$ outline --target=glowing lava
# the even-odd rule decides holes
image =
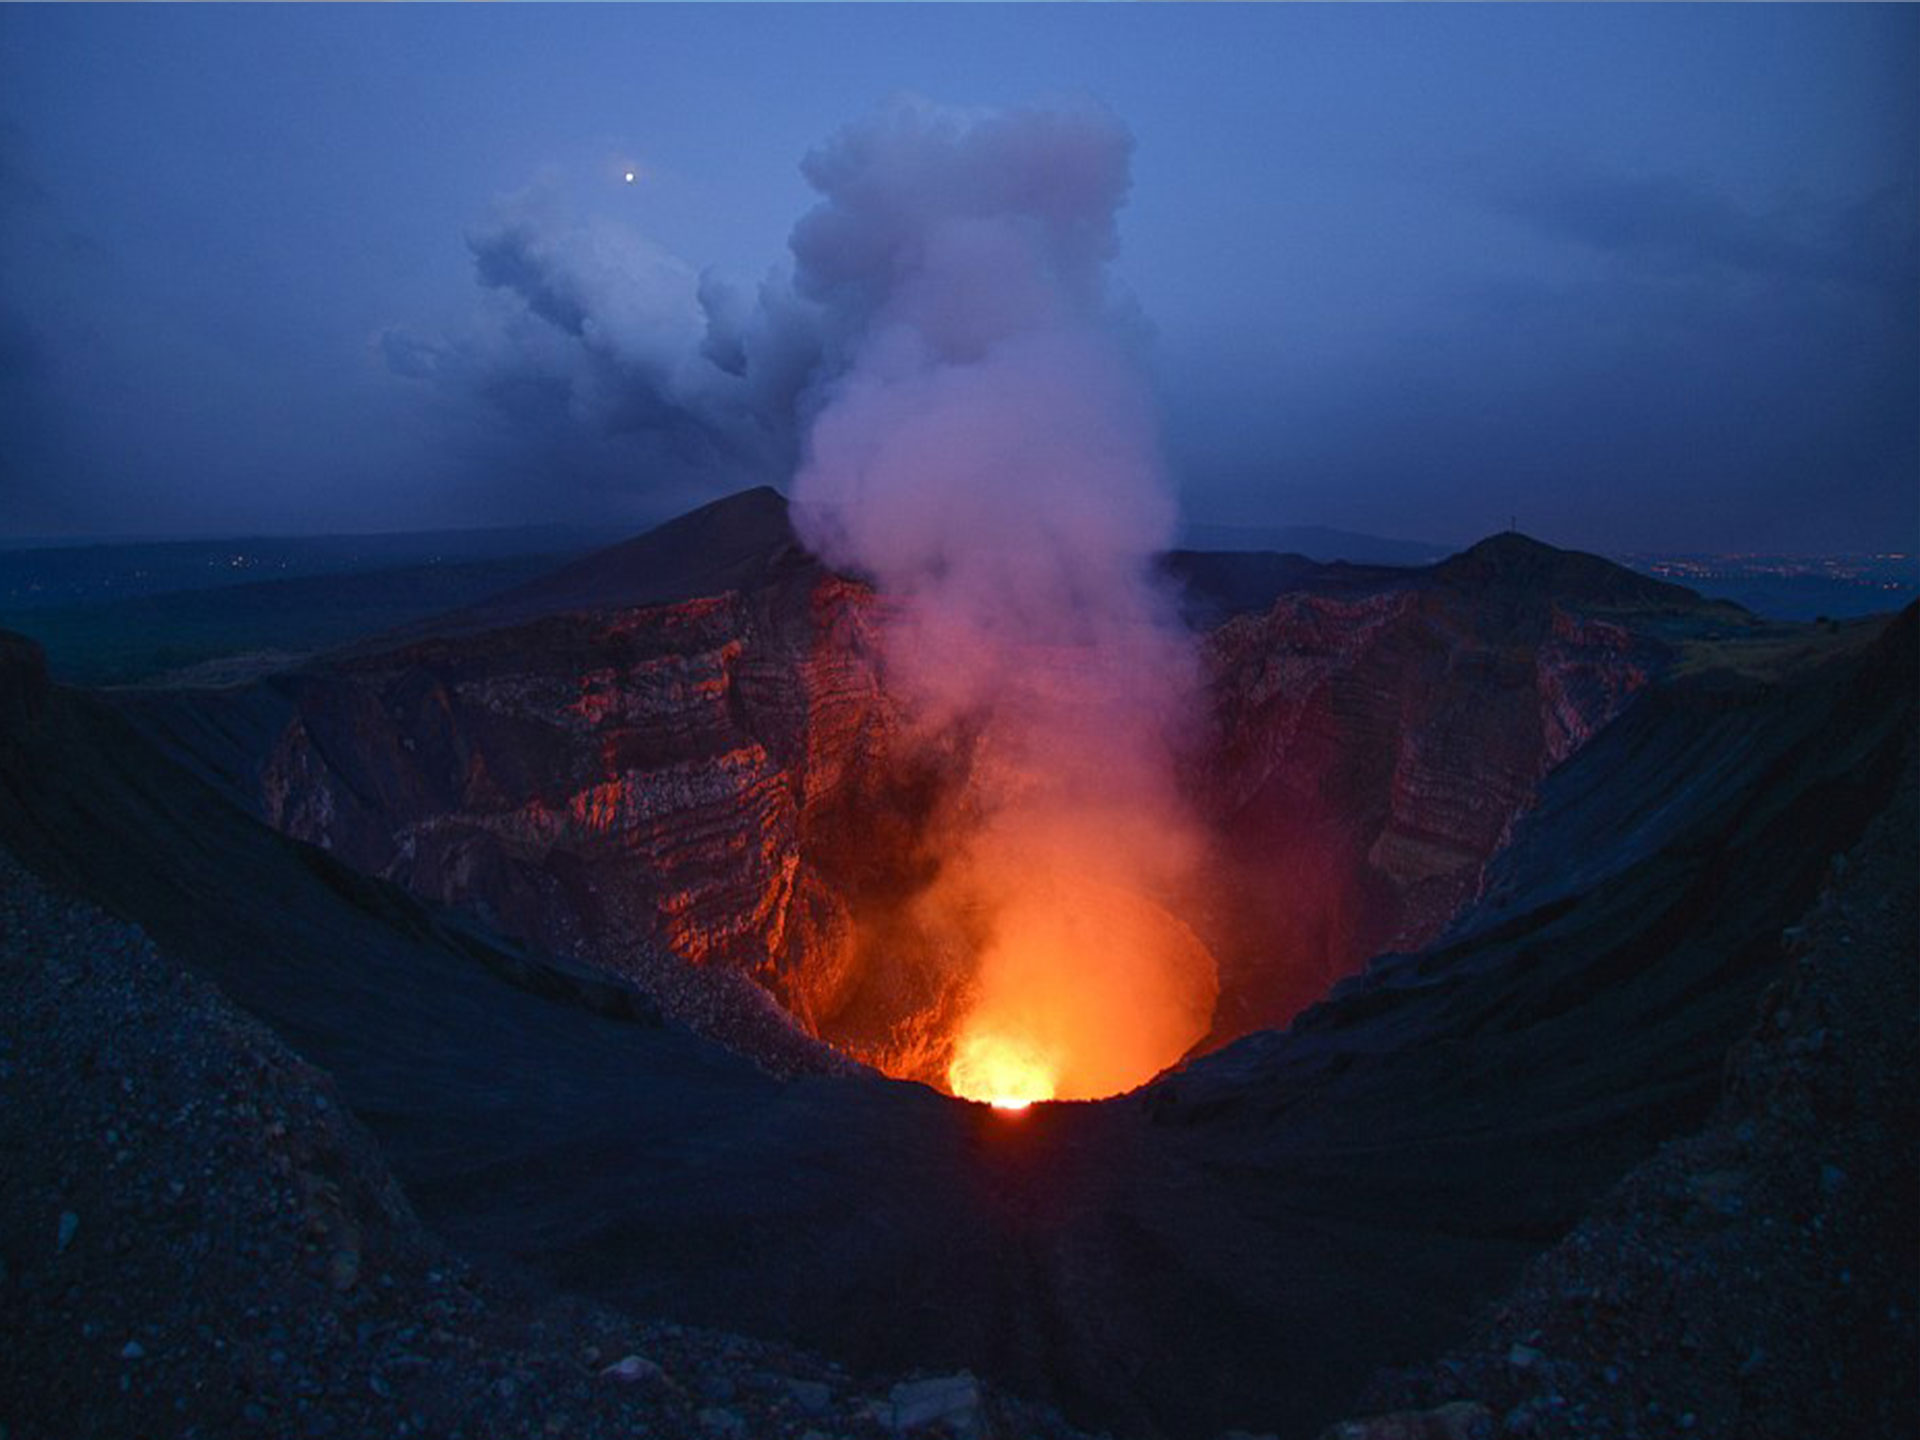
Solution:
[[[1035,1101],[1054,1098],[1053,1066],[1034,1047],[1004,1035],[975,1031],[961,1036],[955,1047],[955,1055],[947,1073],[950,1092],[962,1098],[985,1102],[1002,1110],[1024,1110]]]
[[[956,1030],[947,1081],[953,1094],[1013,1110],[1047,1099],[1095,1099],[1134,1088],[1179,1061],[1208,1030],[1218,990],[1214,958],[1188,928],[1166,910],[1129,890],[1092,880],[1026,873],[1026,889],[1003,902],[992,941],[982,953],[969,1007]]]

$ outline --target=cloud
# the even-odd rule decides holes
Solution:
[[[80,249],[70,237],[65,243],[44,229],[52,193],[39,177],[24,130],[14,121],[0,115],[0,277],[0,380],[0,533],[55,531],[71,523],[79,488],[61,466],[65,418],[57,385],[59,328],[34,311],[36,298],[23,260],[51,253],[66,261]]]
[[[751,303],[640,234],[607,221],[574,221],[554,194],[531,193],[510,198],[466,237],[480,294],[467,320],[448,333],[392,325],[372,337],[378,363],[398,378],[428,385],[467,420],[462,444],[509,477],[535,469],[547,480],[570,478],[585,494],[688,497],[780,477],[792,464],[797,444],[794,406],[818,355],[809,328],[773,275]]]
[[[883,311],[892,323],[910,325],[942,359],[965,360],[1006,330],[1089,310],[1103,302],[1104,266],[1117,249],[1116,215],[1127,194],[1132,141],[1110,116],[1093,109],[968,114],[902,96],[870,121],[847,127],[803,161],[803,174],[825,199],[796,225],[791,240],[800,291],[832,314],[839,346],[865,335]]]
[[[551,196],[518,196],[468,235],[480,296],[466,327],[451,337],[392,327],[374,338],[378,359],[395,377],[429,386],[460,412],[491,416],[503,470],[573,475],[608,488],[791,479],[796,526],[818,554],[877,582],[888,685],[910,714],[907,745],[946,755],[957,733],[971,758],[956,815],[935,822],[940,876],[912,905],[930,954],[954,959],[946,983],[965,1030],[948,1037],[986,1075],[1010,1054],[1047,1072],[1029,1093],[1103,1094],[1146,1079],[1206,1033],[1217,989],[1212,957],[1156,900],[1181,881],[1198,846],[1174,784],[1172,750],[1196,683],[1193,644],[1153,582],[1152,558],[1173,540],[1176,504],[1160,463],[1152,397],[1137,362],[1138,316],[1108,286],[1118,212],[1128,193],[1132,138],[1112,115],[1093,106],[963,113],[905,97],[840,130],[801,162],[819,201],[792,228],[789,258],[750,290],[692,266],[622,226],[571,221]],[[940,1082],[958,1049],[920,1077]]]
[[[572,219],[558,194],[534,190],[508,198],[466,236],[480,297],[464,323],[440,332],[396,324],[372,338],[378,362],[397,378],[427,385],[475,420],[468,445],[482,449],[483,416],[516,428],[494,433],[505,468],[524,468],[528,447],[605,453],[591,483],[640,491],[670,482],[719,490],[751,482],[783,483],[800,463],[802,438],[883,311],[946,359],[976,355],[1020,315],[1107,305],[1102,267],[1116,246],[1114,215],[1126,192],[1130,139],[1091,110],[968,115],[905,98],[807,154],[801,170],[826,201],[798,220],[789,256],[750,288],[694,266],[623,225]]]
[[[0,218],[15,211],[45,203],[49,198],[49,192],[33,172],[26,159],[24,136],[17,124],[0,118]]]
[[[1549,237],[1570,242],[1649,272],[1702,277],[1754,276],[1793,282],[1831,282],[1883,291],[1910,292],[1920,265],[1920,212],[1911,193],[1889,186],[1843,206],[1802,201],[1762,211],[1744,206],[1709,183],[1671,174],[1636,175],[1570,162],[1492,187],[1487,197],[1493,207]]]
[[[668,385],[673,370],[695,344],[704,326],[695,274],[677,258],[632,231],[606,222],[563,228],[518,213],[471,232],[467,239],[480,285],[518,296],[528,310],[626,371]]]
[[[59,484],[48,463],[53,437],[48,423],[47,348],[43,337],[24,316],[0,301],[0,527],[9,532],[56,527],[63,519]]]
[[[1570,543],[1627,548],[1842,548],[1895,541],[1912,527],[1912,475],[1920,460],[1920,331],[1911,318],[1920,299],[1920,211],[1890,187],[1842,203],[1745,206],[1714,186],[1673,176],[1641,177],[1588,165],[1559,165],[1483,187],[1481,201],[1547,246],[1461,289],[1403,340],[1340,412],[1328,407],[1294,431],[1303,466],[1335,477],[1347,489],[1406,495],[1407,524],[1448,535],[1448,525],[1487,528],[1513,511],[1538,531]]]

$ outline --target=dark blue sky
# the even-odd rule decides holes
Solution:
[[[709,306],[745,312],[813,199],[799,162],[837,129],[903,90],[965,108],[1091,97],[1122,119],[1136,143],[1114,277],[1143,320],[1162,403],[1166,456],[1193,519],[1246,524],[1316,523],[1447,542],[1505,526],[1594,549],[1910,549],[1920,520],[1920,14],[1914,6],[639,7],[0,7],[0,535],[358,529],[612,518],[637,525],[790,464],[788,442],[686,411]],[[756,406],[793,388],[755,378]]]

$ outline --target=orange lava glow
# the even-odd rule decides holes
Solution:
[[[1208,1030],[1218,991],[1214,958],[1184,924],[1150,900],[1111,884],[1055,875],[1032,878],[997,916],[994,939],[982,954],[969,1005],[956,1029],[947,1083],[953,1094],[1013,1110],[1045,1099],[1098,1099],[1134,1088],[1180,1060]]]
[[[1002,1110],[1024,1110],[1034,1102],[1054,1098],[1053,1072],[1046,1058],[1017,1039],[977,1030],[963,1035],[955,1046],[955,1056],[948,1070],[948,1087],[957,1097],[984,1102]]]

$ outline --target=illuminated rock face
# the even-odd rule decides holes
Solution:
[[[690,965],[753,976],[805,1020],[836,994],[835,954],[845,947],[850,922],[838,889],[804,860],[811,831],[830,828],[883,754],[892,718],[866,648],[871,596],[859,586],[807,567],[773,588],[608,614],[559,616],[504,630],[409,645],[290,678],[291,711],[261,769],[258,804],[271,824],[437,901],[478,912],[511,934],[630,973],[670,993]],[[711,994],[680,996],[693,1021]]]
[[[508,933],[636,977],[685,1020],[786,1065],[817,1063],[757,994],[769,993],[802,1028],[887,1071],[949,1086],[966,1023],[990,995],[1002,1016],[1020,1012],[988,937],[951,918],[929,925],[918,902],[939,874],[927,837],[965,803],[976,749],[966,733],[913,737],[883,683],[874,595],[788,548],[732,589],[667,603],[579,609],[412,641],[270,681],[249,701],[203,699],[194,725],[156,710],[144,718],[178,750],[210,747],[217,706],[249,705],[263,734],[251,803],[275,826],[439,902],[473,910]],[[1202,639],[1210,726],[1186,761],[1185,788],[1206,826],[1210,851],[1192,894],[1126,899],[1159,912],[1196,958],[1140,1081],[1195,1040],[1216,1042],[1286,1018],[1377,952],[1430,941],[1468,899],[1543,775],[1610,719],[1645,681],[1660,652],[1620,618],[1598,618],[1536,584],[1516,586],[1484,573],[1384,572],[1378,586],[1282,594],[1269,608],[1227,620]],[[1028,1088],[1082,1096],[1110,1081],[1058,1076]],[[1011,1035],[1014,1051],[1052,1043],[1040,1024]]]
[[[1648,680],[1660,650],[1617,620],[1583,618],[1547,591],[1531,595],[1516,609],[1488,605],[1472,588],[1429,583],[1358,596],[1285,595],[1270,610],[1229,620],[1207,637],[1213,731],[1190,777],[1216,842],[1211,871],[1218,881],[1200,930],[1222,962],[1223,1005],[1215,1038],[1282,1022],[1373,954],[1423,946],[1477,893],[1486,862],[1501,847],[1544,775],[1603,727]]]

